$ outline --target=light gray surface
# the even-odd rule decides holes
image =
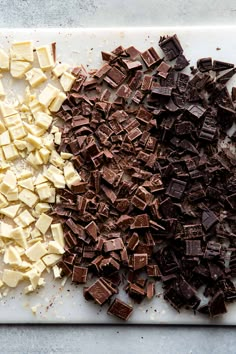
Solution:
[[[72,353],[86,354],[94,353],[101,354],[122,353],[126,354],[141,353],[157,354],[161,353],[172,354],[232,354],[236,352],[235,339],[235,328],[177,327],[132,327],[60,326],[0,326],[0,353],[19,353],[23,354],[34,353],[46,354],[55,353],[74,354]],[[49,27],[70,26],[74,27],[109,26],[142,26],[215,24],[236,24],[236,4],[234,0],[128,0],[84,0],[80,1],[70,0],[0,0],[0,27]]]

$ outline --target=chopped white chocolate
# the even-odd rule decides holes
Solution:
[[[29,178],[23,179],[18,181],[18,185],[22,187],[31,191],[34,191],[34,185],[33,180],[30,176]]]
[[[46,267],[44,262],[40,259],[38,261],[34,263],[33,267],[37,270],[37,272],[41,274],[45,269]]]
[[[37,57],[38,57],[39,64],[42,70],[47,70],[51,69],[54,65],[54,62],[50,47],[47,45],[45,46],[43,46],[36,48]]]
[[[9,69],[9,55],[2,49],[0,49],[0,70],[8,71]]]
[[[8,130],[4,131],[0,136],[0,146],[2,146],[7,145],[11,143],[10,135]]]
[[[2,214],[12,219],[14,219],[20,208],[20,204],[15,204],[17,205],[11,205],[5,208],[1,208],[0,210],[0,214]]]
[[[10,50],[10,54],[11,60],[15,61],[20,61],[33,62],[34,58],[33,53],[33,43],[30,41],[25,41],[23,42],[16,42],[12,44]]]
[[[62,133],[61,132],[57,132],[56,134],[55,132],[55,136],[54,141],[56,145],[60,145],[61,141]]]
[[[48,253],[61,254],[63,254],[65,252],[62,246],[56,241],[50,241],[48,244]]]
[[[62,87],[63,87],[63,90],[67,92],[68,91],[70,91],[76,78],[75,76],[68,72],[64,72],[60,78],[60,82]]]
[[[15,247],[11,246],[9,246],[6,250],[4,254],[4,256],[3,260],[5,264],[8,264],[20,266],[22,262],[21,258]]]
[[[16,175],[10,170],[8,170],[5,175],[2,182],[1,186],[5,191],[6,193],[10,188],[11,190],[16,188],[17,182]]]
[[[16,243],[25,249],[27,248],[26,232],[25,231],[22,227],[18,227],[13,229],[12,229],[10,233],[10,237],[15,240]]]
[[[43,112],[37,112],[35,116],[35,121],[36,125],[37,125],[42,128],[47,129],[48,129],[52,122],[53,117]]]
[[[57,167],[62,168],[63,168],[63,167],[65,163],[65,162],[58,153],[54,150],[53,150],[50,157],[50,163]]]
[[[25,210],[17,216],[14,221],[15,221],[15,223],[19,226],[25,227],[28,226],[35,221],[35,220],[29,212],[28,210]]]
[[[2,280],[7,286],[15,288],[19,282],[19,281],[23,279],[23,274],[22,272],[6,269],[4,269],[3,274]]]
[[[54,278],[57,279],[61,278],[61,272],[60,268],[56,265],[55,266],[54,264],[53,269]]]
[[[21,116],[18,114],[13,114],[6,117],[3,117],[4,122],[7,127],[14,126],[18,124],[22,124]]]
[[[40,274],[37,270],[38,269],[33,269],[33,268],[31,269],[24,274],[24,277],[28,279],[31,283],[31,284],[35,290],[37,287],[41,272]]]
[[[45,200],[49,198],[50,198],[51,192],[50,186],[49,183],[41,183],[43,184],[36,185],[36,190],[38,194],[41,201]]]
[[[11,226],[13,225],[8,224],[3,221],[0,221],[0,237],[4,237],[9,238],[13,227]]]
[[[26,256],[32,261],[37,261],[45,255],[47,254],[47,251],[44,245],[39,241],[34,244],[25,251]]]
[[[66,99],[67,97],[65,93],[61,92],[60,92],[52,102],[49,107],[49,110],[52,112],[58,112],[61,107],[61,106]]]
[[[4,102],[0,102],[0,114],[2,118],[3,118],[14,115],[18,113],[13,107],[9,105]]]
[[[14,140],[14,144],[17,149],[21,151],[25,150],[27,146],[27,143],[25,141],[21,140]]]
[[[29,133],[26,138],[26,141],[30,143],[33,146],[38,149],[41,147],[42,143],[42,142],[41,138],[33,135]]]
[[[50,226],[53,220],[52,218],[44,213],[42,213],[39,218],[36,222],[35,225],[42,234],[45,234]]]
[[[11,61],[10,68],[10,72],[12,76],[13,77],[17,79],[21,79],[27,71],[31,68],[31,64],[29,62],[21,61]]]
[[[67,160],[69,160],[72,156],[73,158],[73,154],[69,153],[61,152],[60,154],[62,158],[62,159]]]
[[[7,200],[4,195],[0,193],[0,208],[4,208],[9,204]]]
[[[47,76],[44,73],[40,68],[32,68],[32,69],[28,71],[25,75],[27,80],[31,86],[32,87],[34,88],[38,86],[47,80]]]
[[[0,98],[5,98],[6,94],[4,89],[2,81],[0,79]]]
[[[69,65],[65,63],[61,63],[59,64],[58,64],[53,68],[52,73],[58,78],[65,72],[69,69]]]
[[[61,256],[62,255],[54,254],[50,254],[45,256],[42,258],[43,262],[47,265],[45,266],[53,266],[60,260]]]
[[[65,244],[63,232],[62,225],[59,223],[55,223],[57,224],[52,224],[51,226],[51,230],[53,237],[54,240],[58,243],[59,243],[62,248],[64,248]]]
[[[81,178],[77,171],[75,169],[72,163],[71,162],[67,162],[64,167],[64,175],[66,183],[69,188],[71,188],[71,185],[81,181]]]
[[[16,189],[13,189],[7,192],[6,197],[8,201],[13,201],[11,202],[16,201],[18,201],[18,188],[14,188]]]
[[[13,141],[19,139],[23,139],[21,138],[25,137],[26,133],[24,128],[22,124],[18,124],[12,127],[9,127],[9,132],[11,137]]]
[[[8,161],[12,161],[19,157],[16,147],[12,144],[8,144],[10,145],[6,145],[2,147],[4,153],[5,159]]]
[[[42,159],[44,164],[47,164],[49,160],[51,153],[48,149],[43,147],[43,148],[40,149],[39,152],[41,159]]]
[[[29,207],[31,208],[35,205],[38,200],[38,196],[34,193],[31,191],[27,189],[23,189],[19,194],[19,200],[20,200],[24,203]]]
[[[58,94],[60,92],[59,89],[54,86],[50,84],[48,84],[39,95],[38,99],[41,104],[46,107],[48,107],[54,99]]]
[[[43,213],[45,213],[50,210],[50,205],[47,203],[38,203],[37,205],[36,203],[35,210],[38,215],[39,215]]]

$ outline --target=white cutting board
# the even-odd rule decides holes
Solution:
[[[34,41],[36,45],[57,42],[57,60],[64,61],[73,66],[82,64],[90,69],[98,67],[101,63],[100,50],[110,51],[120,44],[126,47],[133,45],[142,51],[153,45],[161,55],[158,45],[159,36],[177,34],[183,47],[187,58],[191,60],[191,64],[195,65],[197,58],[211,56],[216,59],[236,63],[236,27],[177,27],[173,28],[167,27],[159,28],[140,28],[69,29],[0,29],[0,47],[9,50],[10,42],[29,39]],[[0,323],[82,323],[113,324],[122,322],[106,314],[107,305],[101,307],[85,300],[82,294],[82,286],[72,285],[69,279],[65,286],[61,286],[61,280],[55,282],[51,273],[47,278],[47,283],[45,288],[32,295],[22,295],[23,283],[21,288],[11,290],[8,295],[0,300]],[[229,313],[220,319],[210,320],[200,315],[195,316],[190,312],[183,312],[179,314],[166,303],[161,297],[154,298],[151,302],[145,301],[140,305],[134,305],[135,310],[128,323],[139,324],[219,324],[236,325],[236,303],[228,306]],[[38,304],[36,316],[33,314],[30,308]],[[123,292],[118,295],[126,301],[131,302]],[[163,292],[160,284],[156,290],[158,294]]]

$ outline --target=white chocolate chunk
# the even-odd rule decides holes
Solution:
[[[0,98],[4,98],[6,95],[3,85],[2,80],[0,80]]]
[[[41,147],[42,143],[42,141],[40,137],[37,137],[29,133],[26,138],[26,141],[30,143],[33,146],[38,149]]]
[[[42,213],[39,218],[36,222],[35,225],[38,230],[43,234],[45,234],[50,226],[53,220],[54,219],[44,213]]]
[[[18,185],[22,187],[31,191],[34,191],[34,187],[33,180],[32,178],[29,178],[25,179],[18,181]]]
[[[40,258],[38,261],[34,263],[33,267],[36,269],[39,274],[40,274],[44,271],[46,267],[42,260]]]
[[[56,241],[50,241],[48,244],[48,253],[59,254],[63,254],[65,252],[62,246]]]
[[[18,124],[21,124],[22,123],[21,118],[19,114],[13,114],[6,117],[3,117],[4,122],[7,127],[14,126]]]
[[[22,42],[16,42],[12,44],[10,50],[10,54],[11,60],[15,61],[16,60],[29,62],[33,62],[34,59],[33,54],[33,45],[31,41],[26,41]]]
[[[0,70],[8,71],[9,69],[9,56],[4,50],[0,49]]]
[[[35,206],[35,210],[38,215],[42,215],[40,214],[45,213],[50,210],[50,205],[47,203],[39,203]]]
[[[54,150],[53,150],[50,157],[50,163],[59,168],[63,168],[65,162],[64,161],[58,153]]]
[[[47,129],[48,129],[51,124],[53,119],[52,116],[49,115],[43,112],[37,112],[35,116],[35,121],[36,125],[37,125],[42,128]]]
[[[20,215],[15,218],[15,223],[19,226],[25,227],[28,226],[35,221],[35,220],[29,212],[28,210],[24,210],[23,212],[19,214]]]
[[[47,45],[45,46],[43,46],[36,48],[37,57],[38,57],[39,64],[42,70],[47,70],[51,69],[54,65],[54,62],[52,54],[49,46]]]
[[[29,281],[30,279],[31,284],[34,290],[35,288],[36,290],[40,276],[40,274],[37,270],[32,268],[33,269],[31,269],[24,274],[24,277],[28,279]]]
[[[10,238],[10,235],[13,227],[11,227],[13,226],[2,221],[0,221],[0,236],[3,237]]]
[[[17,286],[19,282],[19,281],[23,279],[23,274],[22,272],[6,269],[4,269],[3,274],[2,281],[8,286],[13,288]]]
[[[64,175],[66,183],[69,188],[71,188],[71,185],[81,181],[81,178],[77,171],[75,169],[72,163],[68,161],[64,167]]]
[[[4,195],[0,193],[0,208],[4,208],[10,204],[8,202]]]
[[[2,147],[4,153],[5,159],[8,161],[12,161],[19,157],[16,147],[12,144],[8,144],[10,145],[6,145]]]
[[[17,124],[17,125],[10,127],[9,128],[9,132],[11,137],[14,142],[14,140],[23,139],[21,138],[25,137],[26,133],[24,128],[22,124]]]
[[[47,254],[47,251],[44,245],[39,241],[40,242],[37,242],[26,250],[25,253],[28,258],[32,261],[37,261],[45,255]]]
[[[21,258],[15,247],[11,246],[9,246],[6,250],[4,254],[4,256],[3,260],[5,264],[18,265],[20,266],[22,262]]]
[[[31,64],[29,62],[23,61],[11,61],[10,70],[11,76],[17,79],[21,79],[27,71],[31,68]]]
[[[11,190],[7,192],[6,197],[8,201],[18,201],[18,189],[16,186],[16,188]]]
[[[65,72],[69,69],[69,65],[65,63],[60,63],[62,64],[58,64],[53,68],[52,73],[58,78]]]
[[[6,129],[3,123],[0,121],[0,134],[2,134],[5,130],[6,132]]]
[[[61,141],[62,133],[61,132],[57,132],[56,134],[55,132],[55,137],[54,142],[56,145],[60,145]]]
[[[58,243],[59,243],[62,248],[64,248],[65,244],[63,232],[62,225],[59,223],[55,223],[57,224],[52,224],[51,226],[51,230],[53,237],[54,240]]]
[[[56,197],[56,189],[52,187],[50,187],[50,196],[46,201],[49,203],[55,203]]]
[[[76,78],[75,76],[70,73],[66,72],[64,72],[61,77],[60,80],[61,86],[62,86],[64,91],[70,91],[70,89],[71,89]]]
[[[41,104],[46,107],[48,107],[51,103],[56,97],[59,93],[60,92],[59,89],[54,86],[50,84],[49,83],[39,95],[38,99]]]
[[[11,238],[14,239],[17,244],[25,249],[27,248],[26,232],[25,231],[22,227],[18,227],[13,229],[12,228],[10,235]]]
[[[0,102],[0,113],[2,118],[3,118],[14,115],[18,113],[13,107],[9,105],[4,102]]]
[[[26,295],[30,293],[34,292],[34,290],[35,290],[31,284],[27,286],[24,288],[24,294]]]
[[[38,198],[36,194],[31,191],[27,189],[23,189],[19,194],[19,200],[20,200],[24,203],[29,207],[31,208],[35,205],[38,200]]]
[[[66,99],[67,97],[65,93],[61,92],[60,92],[52,102],[49,107],[49,110],[52,112],[58,112],[61,107],[63,103]]]
[[[16,188],[17,182],[16,175],[10,170],[8,170],[5,175],[2,182],[1,186],[4,191],[7,192],[10,188],[11,190]]]
[[[49,160],[51,153],[49,150],[43,147],[43,149],[42,147],[39,151],[40,156],[42,159],[44,164],[47,164]]]
[[[14,219],[20,208],[20,204],[15,204],[17,205],[11,205],[5,208],[1,208],[0,210],[0,214],[2,214],[9,217],[9,218]]]
[[[53,274],[55,279],[57,279],[61,278],[61,269],[56,265],[54,265],[53,268]]]
[[[47,182],[49,181],[40,173],[39,173],[35,181],[34,180],[34,185],[36,185]]]
[[[0,136],[0,146],[2,146],[7,145],[11,143],[10,135],[8,130],[4,131]]]
[[[50,185],[47,183],[41,183],[43,184],[36,185],[36,190],[39,196],[39,199],[42,201],[47,199],[50,198],[51,192]]]
[[[45,256],[42,258],[43,262],[47,265],[46,266],[50,267],[48,266],[52,267],[53,266],[60,260],[61,256],[61,255],[54,254],[50,254]]]
[[[28,71],[25,75],[27,80],[31,86],[32,87],[34,88],[38,86],[47,80],[47,77],[40,68],[32,68],[32,69]]]
[[[60,154],[62,158],[62,159],[67,160],[69,160],[72,156],[73,158],[73,154],[69,153],[61,152]]]

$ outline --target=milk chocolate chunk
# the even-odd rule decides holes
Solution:
[[[109,252],[114,251],[121,250],[125,247],[124,246],[123,242],[121,238],[114,238],[116,239],[109,240],[104,242],[104,252]]]
[[[107,312],[110,316],[111,315],[115,316],[123,320],[127,321],[131,315],[133,311],[133,307],[116,298],[110,306]]]
[[[160,60],[160,58],[156,51],[153,47],[152,47],[145,51],[146,52],[141,53],[141,56],[147,67],[150,67],[155,64]]]
[[[94,300],[96,302],[100,305],[103,305],[112,295],[112,293],[108,287],[104,285],[104,283],[99,279],[87,289],[87,292]]]
[[[132,223],[130,227],[132,229],[148,228],[149,226],[149,216],[146,214],[140,214],[142,215],[137,215],[134,219],[133,225]]]
[[[88,268],[84,267],[76,266],[76,264],[73,268],[72,277],[72,282],[79,283],[86,283],[87,281]]]
[[[133,257],[133,266],[134,270],[137,270],[145,267],[148,263],[148,255],[146,254],[134,254]]]
[[[183,53],[183,49],[176,35],[170,37],[169,36],[160,38],[159,45],[163,51],[165,55],[167,60],[171,61]]]

